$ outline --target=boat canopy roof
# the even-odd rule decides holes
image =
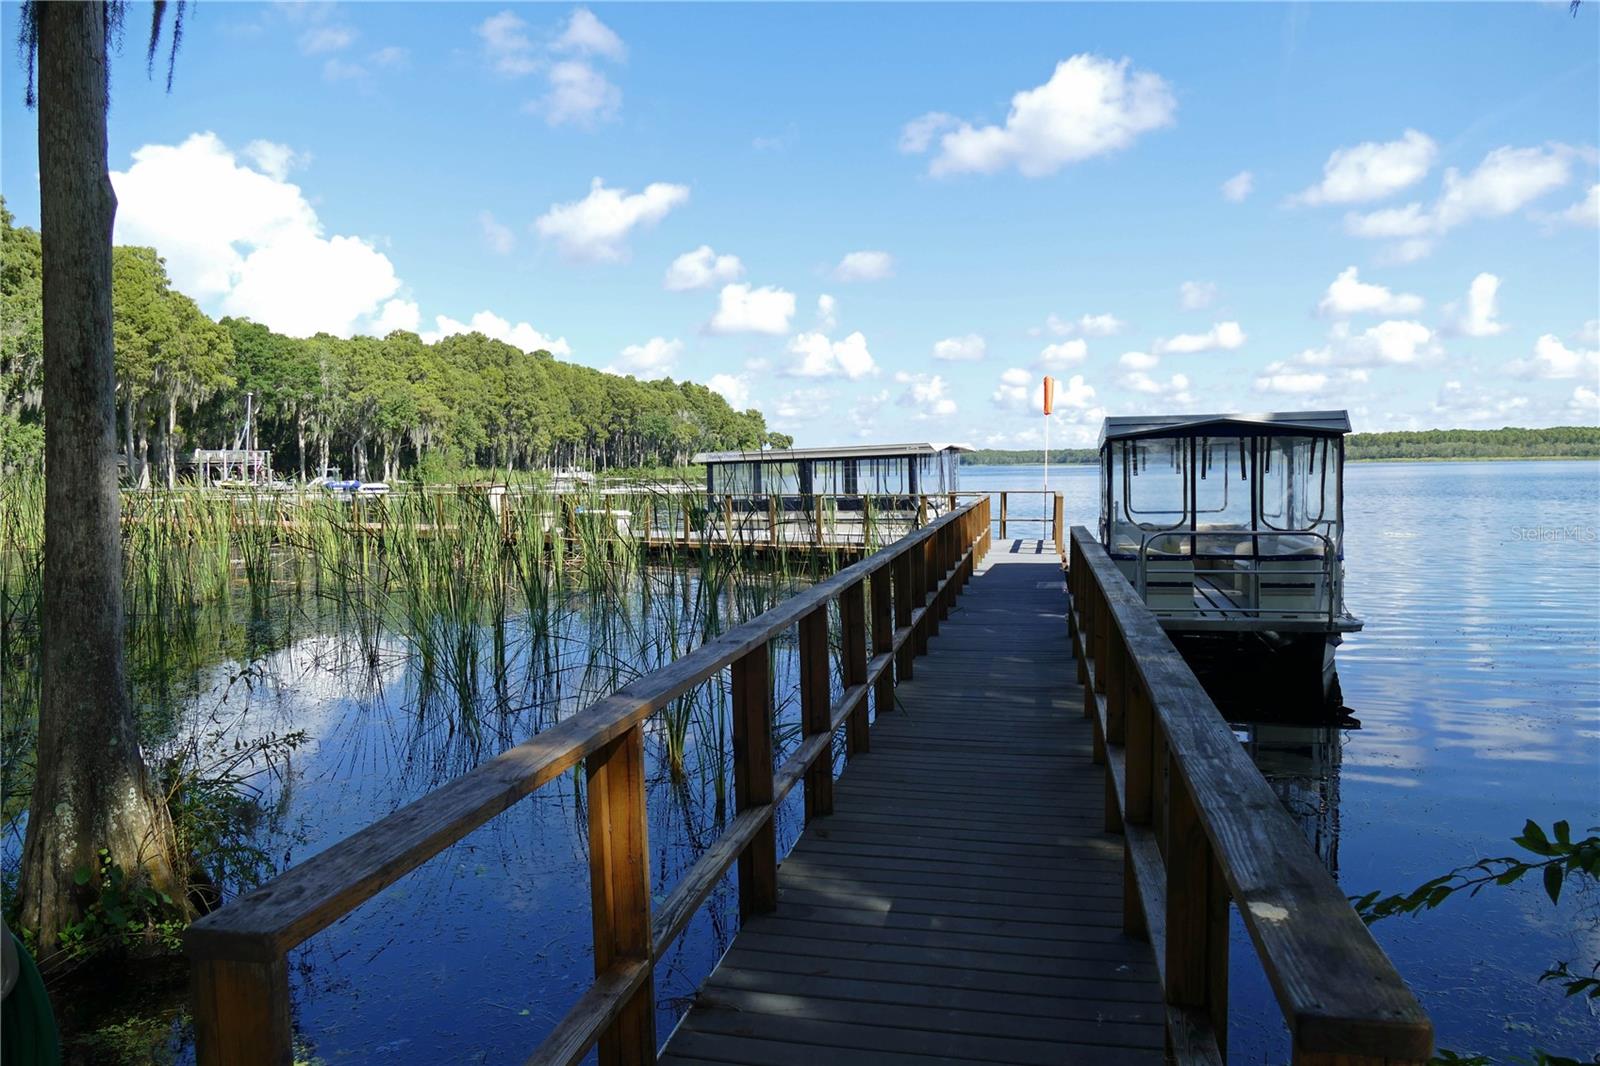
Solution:
[[[1279,435],[1335,437],[1350,433],[1351,426],[1347,410],[1296,412],[1267,412],[1236,414],[1167,415],[1108,417],[1103,422],[1098,447],[1103,449],[1108,442],[1119,440],[1198,436],[1264,436]]]
[[[759,450],[697,453],[691,458],[695,464],[713,464],[747,462],[770,463],[790,462],[804,460],[833,459],[883,458],[939,455],[948,451],[969,452],[975,450],[967,444],[917,442],[912,443]]]

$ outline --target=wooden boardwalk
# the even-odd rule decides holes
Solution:
[[[812,821],[779,869],[779,908],[748,920],[667,1045],[661,1062],[926,1065],[931,1062],[1156,1063],[1163,1061],[1166,1017],[1151,946],[1122,932],[1123,840],[1104,831],[1105,771],[1091,762],[1092,734],[1068,644],[1059,556],[1050,541],[997,541],[915,668],[914,679],[896,686],[897,709],[872,726],[869,753],[853,758],[835,785],[834,814]]]

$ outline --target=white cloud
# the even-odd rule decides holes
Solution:
[[[369,55],[369,60],[373,65],[383,68],[400,68],[408,65],[410,58],[410,49],[398,46],[385,46],[376,50]]]
[[[546,73],[549,88],[544,96],[528,105],[527,110],[542,115],[550,126],[571,125],[590,127],[597,123],[614,119],[620,111],[622,100],[621,90],[591,64],[580,60],[564,60],[550,65]]]
[[[780,288],[766,286],[756,289],[747,283],[725,285],[720,292],[718,308],[707,327],[710,332],[722,334],[743,332],[773,334],[786,333],[795,311],[795,295]]]
[[[1033,364],[1035,368],[1046,369],[1060,369],[1081,363],[1087,358],[1087,344],[1082,338],[1075,338],[1045,346],[1041,351],[1038,359]]]
[[[1507,146],[1490,151],[1475,169],[1463,176],[1455,167],[1445,171],[1441,194],[1428,209],[1419,202],[1363,214],[1353,212],[1345,216],[1345,230],[1352,235],[1372,239],[1403,239],[1403,243],[1388,250],[1391,262],[1413,262],[1431,252],[1432,240],[1471,220],[1509,216],[1569,181],[1575,149],[1561,144],[1517,149]]]
[[[1577,420],[1586,424],[1600,418],[1600,390],[1581,385],[1575,388],[1568,404],[1568,413]]]
[[[900,136],[902,151],[922,152],[937,140],[939,148],[929,167],[934,177],[968,172],[993,173],[1012,166],[1029,178],[1050,175],[1066,165],[1129,147],[1140,134],[1172,124],[1177,103],[1166,81],[1152,72],[1132,70],[1130,60],[1117,61],[1082,53],[1059,63],[1046,84],[1014,94],[1004,126],[976,126],[933,112],[909,123]]]
[[[1437,146],[1431,138],[1415,130],[1406,130],[1400,140],[1389,142],[1365,142],[1355,146],[1335,150],[1325,164],[1323,180],[1294,197],[1291,201],[1306,204],[1353,203],[1381,199],[1418,182],[1427,174],[1437,155]]]
[[[672,210],[688,201],[690,193],[688,186],[657,182],[650,184],[641,193],[629,194],[623,189],[605,187],[601,178],[595,177],[588,196],[580,200],[555,204],[533,224],[541,236],[554,240],[570,259],[602,262],[626,260],[629,253],[626,244],[630,231],[639,226],[653,226]]]
[[[1142,370],[1146,371],[1154,368],[1159,362],[1159,358],[1154,355],[1137,351],[1130,351],[1122,354],[1119,359],[1120,365],[1131,370]]]
[[[1254,387],[1257,392],[1296,395],[1320,392],[1328,383],[1328,374],[1321,372],[1292,370],[1282,363],[1274,363],[1267,366],[1264,373],[1256,377]]]
[[[1193,402],[1193,395],[1189,392],[1190,382],[1186,375],[1174,374],[1165,382],[1160,381],[1141,370],[1133,370],[1123,376],[1121,381],[1124,386],[1132,390],[1146,395],[1159,397],[1172,403],[1188,405]]]
[[[837,300],[829,294],[822,294],[818,296],[816,312],[817,330],[826,333],[830,332],[837,326]]]
[[[994,405],[1004,409],[1043,415],[1043,377],[1021,368],[1009,368],[1002,373],[996,390],[990,397]],[[1090,410],[1096,391],[1086,383],[1083,375],[1073,375],[1067,382],[1057,379],[1054,391],[1054,403],[1057,410]]]
[[[1469,386],[1458,380],[1450,380],[1442,384],[1432,409],[1436,416],[1453,425],[1477,423],[1504,426],[1516,420],[1525,419],[1530,402],[1527,397],[1507,393],[1504,389],[1487,390],[1474,386]]]
[[[898,142],[900,151],[910,154],[919,154],[925,152],[937,135],[961,125],[961,121],[954,116],[943,112],[929,112],[907,123],[903,128]]]
[[[534,45],[527,32],[527,24],[511,10],[506,10],[486,19],[476,27],[476,32],[484,43],[485,52],[496,72],[511,77],[521,77],[539,69],[540,61]]]
[[[574,10],[565,28],[553,44],[554,50],[587,55],[599,55],[617,62],[626,62],[627,49],[620,37],[586,8],[581,7]]]
[[[1555,334],[1543,334],[1536,340],[1532,359],[1517,360],[1507,364],[1506,370],[1517,376],[1545,379],[1570,379],[1584,374],[1592,377],[1600,367],[1600,351],[1567,347]]]
[[[1600,319],[1590,319],[1584,325],[1571,339],[1576,343],[1600,348]]]
[[[1358,314],[1378,314],[1391,315],[1416,313],[1423,307],[1423,299],[1413,294],[1396,294],[1383,286],[1359,281],[1357,266],[1350,266],[1339,274],[1331,284],[1318,306],[1318,313],[1327,317],[1347,317]]]
[[[889,253],[875,250],[864,250],[847,253],[831,273],[834,279],[843,282],[868,281],[881,280],[892,276],[894,265],[893,258]]]
[[[1250,196],[1254,188],[1254,177],[1251,171],[1244,170],[1223,182],[1220,188],[1224,198],[1233,203],[1241,203]]]
[[[864,335],[857,330],[840,341],[833,341],[819,332],[802,333],[791,339],[788,349],[794,358],[788,372],[792,377],[829,377],[842,376],[853,381],[878,373],[878,368],[869,350]]]
[[[641,379],[656,379],[666,376],[672,372],[684,347],[683,341],[676,339],[668,340],[660,336],[651,338],[642,344],[627,345],[621,350],[618,362],[603,369],[609,373],[629,374]]]
[[[1218,290],[1217,284],[1210,282],[1185,281],[1179,285],[1179,305],[1182,310],[1199,310],[1209,307],[1215,300]]]
[[[733,409],[740,411],[748,409],[750,405],[750,390],[748,380],[742,375],[737,376],[724,373],[719,373],[712,376],[706,383],[707,387],[722,396]]]
[[[242,154],[255,164],[255,168],[277,181],[282,182],[292,170],[307,167],[312,159],[310,151],[298,152],[289,146],[262,139],[257,139],[249,142],[244,148]]]
[[[1169,353],[1186,354],[1208,351],[1234,350],[1240,348],[1248,337],[1236,321],[1215,323],[1209,331],[1199,334],[1182,334],[1156,341],[1154,348],[1157,354]]]
[[[1076,320],[1066,320],[1053,313],[1047,315],[1045,330],[1056,336],[1084,336],[1103,337],[1117,335],[1126,327],[1126,322],[1109,313],[1095,314],[1084,314]],[[1042,331],[1037,328],[1031,328],[1029,334],[1037,337]]]
[[[294,337],[324,331],[347,337],[401,287],[392,263],[369,242],[357,236],[325,236],[323,224],[298,187],[242,164],[214,133],[193,134],[178,146],[149,144],[135,151],[128,171],[111,173],[119,204],[114,235],[117,243],[155,246],[164,255],[175,287],[197,299],[214,313],[246,316]]]
[[[344,49],[355,41],[357,33],[353,28],[341,25],[322,25],[312,27],[301,34],[298,42],[301,53],[308,55],[322,54]]]
[[[933,347],[933,358],[945,361],[980,361],[986,356],[986,341],[981,335],[973,333],[962,336],[955,336],[942,339],[936,342]]]
[[[949,396],[947,382],[939,375],[912,374],[901,372],[895,375],[896,382],[907,385],[897,402],[900,406],[914,408],[916,412],[915,418],[919,420],[948,417],[957,413],[957,403]]]
[[[432,343],[447,336],[471,332],[476,332],[512,345],[526,352],[545,350],[558,357],[570,357],[572,350],[565,338],[551,338],[525,321],[514,324],[487,309],[474,314],[469,322],[462,322],[444,315],[435,316],[436,329],[422,332],[421,337],[425,343]]]
[[[1407,365],[1433,359],[1442,353],[1435,341],[1433,331],[1415,321],[1392,320],[1381,323],[1348,340],[1344,355],[1337,361],[1352,366],[1387,364]]]
[[[511,228],[497,221],[491,211],[485,210],[479,214],[479,220],[485,241],[492,250],[499,254],[509,254],[515,246],[515,235]]]
[[[374,336],[383,337],[396,330],[414,332],[418,330],[421,320],[420,309],[417,303],[400,299],[391,299],[384,304],[379,314],[373,317],[363,331]]]
[[[707,288],[716,283],[733,281],[743,275],[743,264],[737,256],[729,254],[717,255],[709,245],[703,245],[679,256],[670,265],[664,278],[664,288],[670,291],[686,291]]]
[[[1506,327],[1497,320],[1498,314],[1497,296],[1500,280],[1496,275],[1484,272],[1477,275],[1470,284],[1464,308],[1454,303],[1447,305],[1444,310],[1452,332],[1469,337],[1486,337],[1501,334]]]
[[[1600,183],[1590,185],[1584,198],[1558,214],[1556,218],[1560,221],[1580,226],[1592,227],[1600,227]]]
[[[771,414],[774,426],[791,427],[797,423],[815,420],[833,409],[834,392],[824,387],[814,387],[794,390],[779,397],[772,406]]]

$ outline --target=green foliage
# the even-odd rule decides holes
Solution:
[[[1536,873],[1552,905],[1559,902],[1565,882],[1575,876],[1596,883],[1600,878],[1600,827],[1592,827],[1587,837],[1574,841],[1568,821],[1556,821],[1548,833],[1537,822],[1526,820],[1522,833],[1511,840],[1527,854],[1483,859],[1428,880],[1407,893],[1384,895],[1377,891],[1351,898],[1352,905],[1368,924],[1399,914],[1415,915],[1436,908],[1463,891],[1470,899],[1489,885],[1508,886]],[[1600,963],[1596,963],[1588,976],[1572,972],[1564,960],[1544,971],[1537,980],[1561,985],[1569,998],[1582,995],[1592,1001],[1600,998]],[[1494,1062],[1489,1057],[1441,1050],[1430,1062],[1455,1066],[1477,1066]],[[1535,1049],[1525,1061],[1541,1066],[1580,1066],[1577,1060]]]
[[[65,927],[60,934],[63,950],[69,958],[82,958],[116,946],[127,948],[156,946],[169,951],[181,949],[181,934],[187,923],[183,909],[167,894],[158,890],[137,874],[130,874],[112,860],[108,848],[98,850],[98,869],[78,868],[74,877],[76,888],[84,898],[81,918]]]

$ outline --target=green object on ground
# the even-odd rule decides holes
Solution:
[[[22,944],[8,930],[1,934],[12,944],[17,971],[14,985],[5,997],[0,1016],[0,1061],[7,1066],[57,1066],[61,1061],[57,1030],[48,996],[37,966]]]

